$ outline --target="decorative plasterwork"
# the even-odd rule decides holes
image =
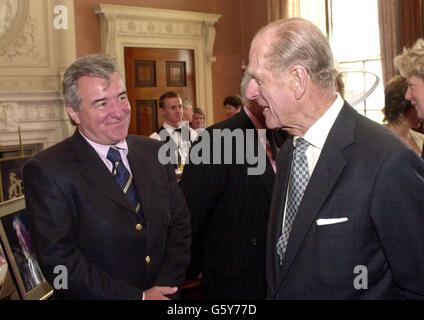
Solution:
[[[26,0],[22,1],[10,0],[5,0],[0,3],[0,48],[6,48],[11,42],[15,40],[25,25],[25,23],[27,20],[29,9],[29,2]]]
[[[0,146],[15,146],[19,144],[18,136],[18,128],[20,128],[24,144],[41,144],[47,147],[60,141],[72,134],[73,130],[66,115],[60,90],[61,75],[66,67],[76,59],[73,0],[0,0]],[[53,25],[54,9],[56,5],[65,6],[68,10],[68,30],[56,30]]]
[[[124,47],[130,47],[188,49],[194,50],[196,87],[196,98],[198,105],[203,107],[206,112],[206,118],[209,124],[213,123],[212,75],[211,63],[216,60],[213,54],[213,47],[215,39],[215,30],[214,25],[222,15],[194,12],[146,8],[100,4],[95,7],[95,13],[100,17],[101,25],[103,52],[115,58],[123,71],[125,70],[124,61]]]
[[[34,91],[32,92],[41,91],[59,91],[59,81],[58,76],[40,76],[38,77],[35,76],[31,77],[0,77],[0,92],[23,91]]]
[[[2,51],[0,55],[4,62],[11,62],[15,57],[20,56],[25,56],[30,58],[37,64],[43,64],[47,63],[46,58],[42,56],[41,51],[37,47],[35,32],[38,26],[37,21],[33,19],[29,16],[27,21],[22,31],[13,42]]]

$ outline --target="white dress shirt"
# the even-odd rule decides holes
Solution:
[[[177,128],[174,127],[170,125],[166,122],[164,122],[163,125],[164,129],[168,132],[173,139],[175,143],[177,146],[181,146],[182,139],[181,136],[181,132],[177,131],[174,130],[176,129],[180,129],[181,125]],[[198,134],[196,131],[189,127],[190,134],[189,138],[191,142],[194,142],[197,138]],[[158,133],[154,132],[148,137],[161,141],[161,139]]]
[[[337,98],[326,112],[309,128],[303,137],[310,145],[308,147],[305,152],[306,157],[308,162],[308,166],[310,177],[312,177],[313,172],[318,161],[322,150],[329,133],[329,132],[333,126],[335,121],[343,106],[344,102],[340,95],[338,93]],[[283,222],[282,226],[284,226],[286,216],[288,195],[288,187],[286,193],[285,208],[284,213]],[[299,136],[294,136],[293,143],[295,147],[296,140],[300,138]]]
[[[107,155],[111,146],[112,145],[105,145],[97,143],[93,141],[88,138],[80,131],[79,132],[84,138],[94,149],[102,160],[110,172],[112,172],[113,166],[112,162],[108,159],[107,160]],[[120,153],[123,163],[130,173],[132,176],[132,174],[129,163],[127,158],[128,152],[128,147],[125,139],[115,145],[118,149]]]

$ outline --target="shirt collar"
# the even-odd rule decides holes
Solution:
[[[106,158],[108,153],[111,146],[112,145],[105,145],[97,143],[93,141],[88,138],[79,130],[79,132],[82,136],[95,150],[101,157]],[[113,146],[116,146],[118,149],[122,149],[125,155],[129,154],[128,153],[128,146],[126,140],[127,139],[124,139],[118,143]]]
[[[180,124],[177,128],[172,126],[165,121],[163,124],[163,126],[164,128],[169,130],[171,131],[176,129],[181,128],[181,126]]]
[[[339,94],[337,94],[337,98],[326,112],[308,129],[303,138],[312,145],[317,148],[322,149],[329,133],[334,123],[344,104],[343,100]],[[293,142],[294,143],[299,137],[295,136]]]

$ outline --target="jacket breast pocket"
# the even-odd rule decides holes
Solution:
[[[341,222],[329,224],[322,225],[318,225],[316,221],[315,222],[314,226],[315,230],[315,235],[319,238],[323,238],[343,235],[355,232],[358,228],[357,223],[355,220],[350,220],[349,218],[349,220]]]

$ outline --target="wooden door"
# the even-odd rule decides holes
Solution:
[[[129,129],[129,133],[148,136],[162,125],[163,121],[159,111],[159,97],[167,91],[174,91],[180,94],[182,99],[189,98],[196,106],[195,85],[194,60],[194,50],[178,49],[141,48],[125,47],[125,61],[126,83],[129,99],[131,106],[131,121]]]

